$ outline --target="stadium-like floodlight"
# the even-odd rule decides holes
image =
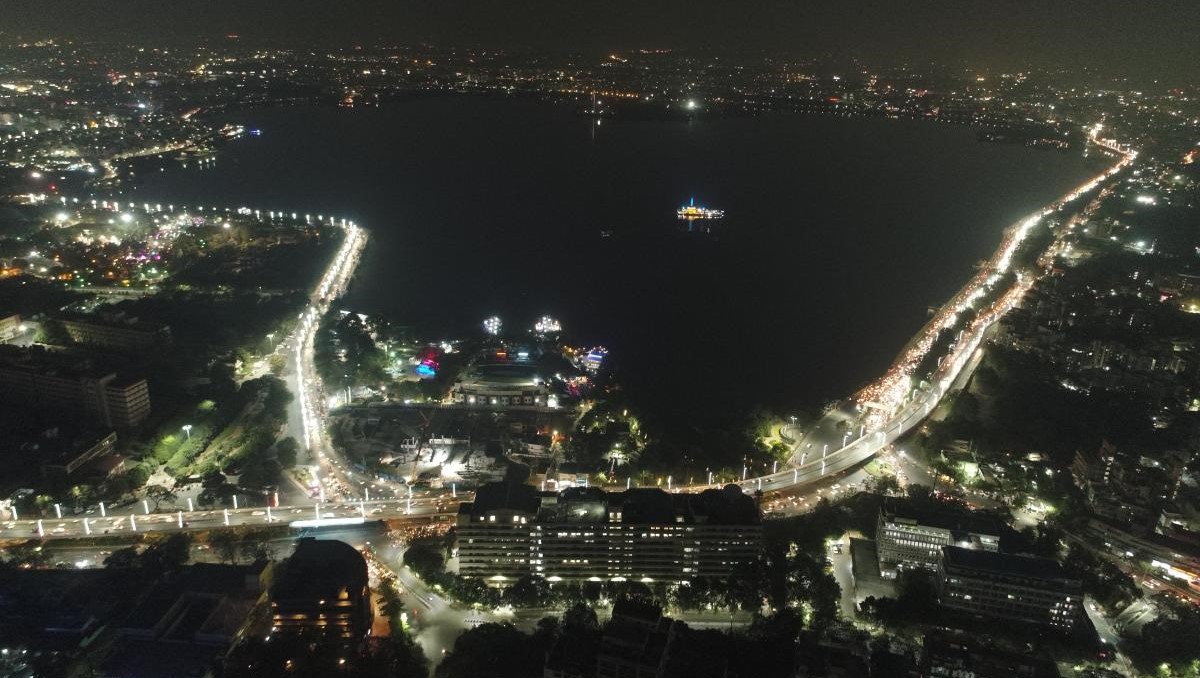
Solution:
[[[548,316],[543,316],[535,323],[534,332],[540,335],[547,335],[560,333],[562,329],[561,323],[555,318]]]
[[[490,335],[495,336],[499,335],[502,326],[502,322],[500,318],[496,316],[492,316],[483,321],[483,329]]]

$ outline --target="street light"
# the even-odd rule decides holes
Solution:
[[[187,436],[187,440],[190,440],[190,431],[194,426],[190,424],[182,425],[182,428]]]

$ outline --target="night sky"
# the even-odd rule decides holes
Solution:
[[[0,26],[6,38],[69,35],[85,38],[117,38],[149,43],[237,33],[249,39],[338,45],[379,42],[551,50],[605,51],[645,47],[685,49],[765,49],[805,55],[839,54],[861,56],[873,63],[900,60],[965,60],[977,67],[1005,69],[1027,65],[1095,66],[1106,73],[1184,84],[1200,81],[1200,2],[1190,0],[864,0],[442,0],[2,0]]]

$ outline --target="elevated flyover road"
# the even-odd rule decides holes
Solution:
[[[880,451],[917,426],[931,413],[966,368],[973,368],[977,361],[973,359],[990,325],[982,323],[961,338],[935,375],[933,384],[916,390],[911,398],[894,412],[890,418],[875,430],[867,430],[862,425],[850,429],[839,435],[836,428],[831,426],[817,427],[797,443],[793,466],[772,474],[747,479],[736,483],[746,491],[769,491],[784,490],[817,482],[852,468],[870,459]],[[827,416],[849,419],[843,409]]]
[[[441,501],[432,499],[402,500],[354,501],[273,507],[219,508],[210,510],[145,512],[141,503],[119,511],[110,510],[104,515],[69,516],[33,519],[0,520],[0,541],[71,539],[94,537],[131,536],[150,533],[166,533],[247,527],[287,526],[298,528],[333,527],[383,520],[450,521],[457,514],[458,500],[447,498]]]
[[[781,471],[753,478],[745,478],[737,484],[747,491],[773,491],[813,483],[867,461],[885,447],[918,425],[940,403],[941,399],[974,370],[977,364],[976,353],[991,327],[1020,301],[1032,286],[1037,275],[1025,275],[1024,271],[1016,271],[1016,282],[1003,291],[994,287],[1003,279],[999,274],[1009,271],[1014,254],[1034,227],[1044,218],[1065,208],[1067,204],[1096,189],[1131,163],[1137,153],[1113,141],[1100,138],[1101,126],[1097,125],[1090,132],[1090,141],[1117,154],[1121,159],[1101,173],[1046,207],[1010,227],[988,266],[967,284],[943,310],[944,322],[931,321],[906,349],[887,375],[902,376],[904,380],[885,377],[880,381],[882,395],[894,394],[896,385],[906,390],[914,367],[923,360],[939,335],[958,314],[968,309],[976,311],[976,317],[961,331],[940,361],[929,382],[909,392],[905,399],[884,397],[886,411],[875,410],[869,418],[857,409],[844,406],[827,415],[793,446],[792,466]],[[977,308],[976,302],[990,292],[999,295],[985,308]]]

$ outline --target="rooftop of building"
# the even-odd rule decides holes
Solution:
[[[337,540],[320,540],[309,537],[299,540],[293,555],[281,563],[276,572],[271,594],[272,600],[335,600],[342,591],[351,593],[362,590],[368,584],[368,573],[365,559],[353,546]]]
[[[156,640],[131,637],[118,638],[101,663],[98,675],[113,676],[136,676],[140,678],[197,678],[208,675],[214,665],[219,665],[226,649],[208,645]]]
[[[661,662],[663,654],[670,642],[672,629],[676,620],[661,615],[661,608],[637,601],[620,601],[615,605],[611,619],[604,626],[600,646],[600,653],[622,662],[657,667]]]
[[[478,364],[470,368],[463,376],[461,380],[464,384],[476,384],[481,385],[534,387],[541,382],[538,367],[530,363],[506,363],[498,363]]]
[[[509,510],[533,514],[537,512],[541,502],[537,489],[528,485],[513,483],[496,482],[484,484],[477,489],[473,503],[464,503],[462,507],[476,516],[502,510]]]
[[[61,644],[74,644],[106,614],[108,606],[102,595],[108,587],[106,582],[110,572],[100,569],[14,569],[0,573],[0,637],[11,642],[23,641],[38,647],[52,647]]]
[[[41,374],[52,374],[70,379],[87,378],[99,379],[114,374],[115,370],[109,369],[90,358],[80,356],[72,352],[47,350],[43,347],[31,347],[27,348],[10,345],[0,345],[0,366],[23,371]]]
[[[962,633],[930,632],[925,635],[923,646],[923,661],[926,672],[934,665],[950,665],[965,672],[972,672],[976,675],[1017,675],[1029,678],[1057,678],[1059,674],[1053,660],[1048,657],[1030,653],[1024,648],[1019,650],[1002,647],[983,640],[976,636]]]
[[[620,597],[614,603],[611,614],[611,619],[621,619],[649,625],[656,624],[662,617],[663,610],[661,606],[650,601],[638,598]]]
[[[637,488],[609,493],[598,488],[572,488],[557,492],[540,492],[532,486],[512,483],[488,483],[478,488],[474,502],[461,504],[460,513],[477,517],[504,510],[527,514],[542,522],[570,522],[591,523],[608,522],[612,513],[619,512],[621,524],[694,524],[733,525],[756,524],[761,521],[755,501],[735,485],[693,493],[669,493],[657,488]]]
[[[56,319],[64,321],[69,321],[99,326],[127,328],[147,332],[156,332],[169,329],[167,325],[143,320],[137,317],[128,315],[122,312],[110,313],[99,313],[63,312],[58,315]]]
[[[210,603],[200,605],[183,620],[186,629],[175,629],[172,634],[177,635],[187,629],[193,634],[205,625],[211,633],[217,631],[209,617],[219,608],[223,599],[234,598],[248,598],[250,603],[259,593],[258,579],[267,566],[264,561],[248,565],[232,565],[205,563],[198,563],[187,566],[157,582],[137,604],[122,624],[122,628],[148,630],[154,628],[183,596],[209,597]],[[240,625],[244,615],[233,623]],[[244,612],[248,614],[249,606],[245,606]]]
[[[944,507],[922,505],[905,498],[888,498],[881,508],[881,517],[887,521],[902,520],[912,521],[923,526],[959,532],[997,536],[1003,531],[1004,524],[999,518],[984,514],[974,513],[960,507],[948,504]]]
[[[116,433],[107,430],[73,429],[57,426],[41,432],[36,438],[18,441],[17,447],[24,450],[35,451],[44,464],[65,463],[75,459],[99,446],[116,444]]]
[[[1069,580],[1074,578],[1069,575],[1058,561],[1052,559],[963,548],[955,546],[942,546],[942,558],[948,567],[957,567],[1021,577],[1046,580]]]

